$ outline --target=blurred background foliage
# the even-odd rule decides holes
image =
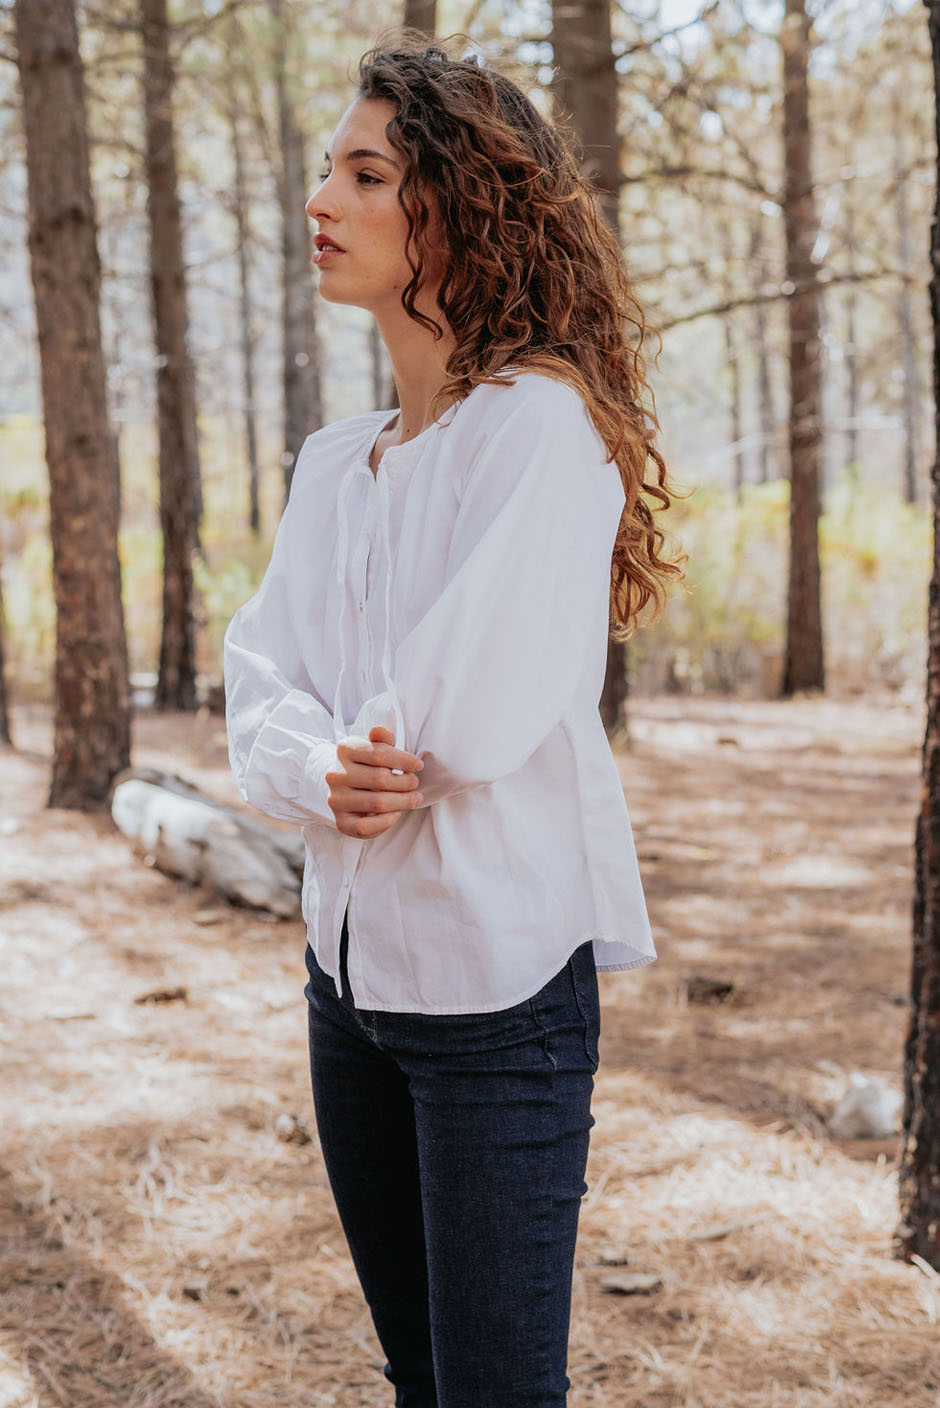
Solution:
[[[647,345],[663,450],[675,478],[694,492],[671,513],[670,531],[690,555],[688,575],[656,629],[640,631],[628,654],[633,688],[777,693],[784,630],[787,562],[787,333],[781,200],[782,162],[779,32],[783,6],[773,0],[649,0],[643,4],[612,4],[622,158],[619,216],[627,263],[654,330]],[[823,514],[820,530],[828,689],[922,691],[929,560],[930,345],[924,240],[932,198],[929,48],[921,4],[903,0],[821,0],[815,5],[811,85],[824,381]],[[175,116],[205,513],[196,568],[199,671],[216,677],[224,624],[261,578],[284,499],[275,99],[262,56],[272,22],[269,5],[237,5],[238,42],[215,0],[178,0],[169,9],[175,29]],[[155,380],[141,148],[140,59],[130,0],[80,8],[102,270],[102,320],[112,416],[121,464],[123,593],[132,673],[154,673],[160,642],[161,543],[157,511]],[[26,235],[26,194],[15,68],[0,68],[0,548],[12,697],[49,700],[54,642],[46,473]],[[396,3],[324,0],[291,8],[291,91],[305,146],[310,190],[324,146],[351,97],[355,62],[383,26],[402,22]],[[437,33],[463,32],[490,61],[524,81],[538,106],[551,113],[551,6],[547,1],[459,3],[438,4]],[[364,311],[314,302],[324,421],[394,402],[387,362]],[[249,531],[237,259],[228,112],[234,97],[243,121],[252,338],[256,354],[261,533]]]

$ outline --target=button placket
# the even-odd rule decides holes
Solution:
[[[367,607],[369,596],[369,570],[373,547],[374,499],[373,486],[370,486],[369,501],[370,510],[366,521],[365,538],[365,556],[362,568],[362,587],[359,597],[359,618],[361,623],[360,640],[360,652],[358,673],[359,683],[363,690],[367,687],[372,656],[372,646],[370,625]]]

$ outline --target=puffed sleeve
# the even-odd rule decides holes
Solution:
[[[274,818],[335,826],[325,774],[338,767],[333,715],[316,693],[303,664],[288,605],[292,506],[288,504],[275,536],[270,562],[257,593],[234,614],[224,636],[223,661],[229,759],[240,793],[246,802]]]
[[[424,758],[420,784],[425,806],[457,791],[493,781],[520,768],[565,715],[588,670],[599,700],[606,665],[611,557],[624,500],[623,483],[578,392],[540,376],[482,439],[468,467],[450,548],[445,587],[421,620],[400,641],[393,661],[391,698],[377,697],[356,724],[356,733],[400,715],[396,743]]]

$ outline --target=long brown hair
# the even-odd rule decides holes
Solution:
[[[426,197],[435,199],[443,240],[443,274],[437,300],[457,343],[446,365],[448,379],[433,399],[432,416],[509,365],[563,379],[581,393],[610,457],[618,463],[626,499],[611,560],[611,634],[623,640],[633,633],[638,615],[652,602],[654,620],[663,612],[666,581],[683,576],[682,557],[663,556],[664,535],[652,516],[676,498],[663,457],[652,441],[659,426],[642,347],[649,328],[634,292],[618,242],[597,214],[594,195],[582,177],[568,134],[542,117],[517,84],[473,56],[451,59],[441,42],[409,28],[385,31],[359,62],[357,96],[389,100],[397,110],[385,129],[390,144],[406,161],[398,196],[410,226],[405,252],[413,276],[401,294],[406,312],[441,336],[444,329],[414,308],[423,277],[422,250],[432,215]]]

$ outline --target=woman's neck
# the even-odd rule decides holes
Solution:
[[[376,313],[378,329],[389,355],[400,406],[399,419],[392,432],[394,439],[388,443],[401,443],[417,435],[436,420],[444,408],[435,413],[431,409],[432,398],[447,380],[446,363],[456,344],[456,340],[433,301],[418,299],[416,309],[444,326],[444,335],[436,340],[429,329],[409,318],[400,305],[386,314]]]

